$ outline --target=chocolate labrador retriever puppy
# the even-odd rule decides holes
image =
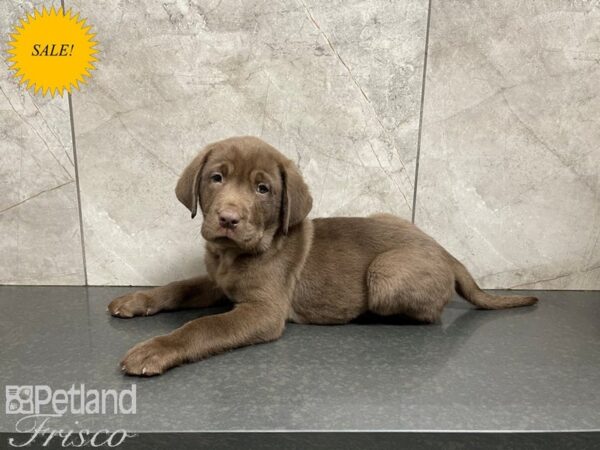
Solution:
[[[207,275],[125,295],[112,301],[108,308],[112,315],[123,318],[155,314],[161,311],[210,306],[226,298],[234,303],[233,310],[196,319],[167,335],[156,337],[133,347],[122,360],[122,371],[132,375],[157,375],[174,366],[238,347],[275,340],[282,335],[286,321],[316,324],[343,324],[368,311],[381,315],[401,314],[425,323],[436,322],[455,291],[478,308],[495,309],[532,305],[538,300],[534,297],[494,296],[481,290],[463,265],[432,239],[408,221],[388,214],[378,214],[365,218],[334,218],[306,219],[313,203],[311,195],[296,166],[272,146],[255,137],[235,137],[211,144],[202,150],[183,172],[176,187],[177,198],[196,216],[199,207],[203,217],[202,234],[206,241],[206,261]]]

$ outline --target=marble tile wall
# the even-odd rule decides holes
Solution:
[[[432,1],[417,200],[416,223],[436,238],[465,262],[483,286],[561,289],[600,289],[600,10],[600,1],[531,1],[504,0],[492,2]]]
[[[11,77],[5,57],[7,35],[19,18],[37,6],[43,5],[60,7],[60,1],[2,1],[0,5],[0,26],[2,59],[0,63],[0,284],[84,284],[84,274],[82,254],[68,102],[66,97],[47,98],[36,96],[22,88]]]
[[[74,98],[88,277],[91,284],[156,284],[202,272],[203,244],[199,235],[200,221],[190,221],[188,212],[174,197],[174,187],[181,170],[206,143],[233,135],[252,134],[264,138],[297,162],[312,187],[315,202],[314,215],[364,214],[385,209],[409,217],[411,213],[427,9],[426,0],[407,1],[400,9],[385,1],[341,1],[328,3],[303,1],[167,1],[159,3],[150,0],[135,2],[115,2],[111,9],[100,3],[73,1],[74,6],[95,24],[101,44],[101,62],[92,84]]]
[[[409,218],[412,214],[422,93],[424,98],[415,221],[468,265],[485,288],[520,286],[537,288],[600,289],[599,114],[597,91],[600,63],[599,5],[595,1],[473,2],[432,0],[428,26],[429,0],[274,1],[188,0],[92,2],[65,0],[93,24],[100,43],[100,61],[90,83],[72,96],[87,280],[92,285],[154,285],[204,272],[200,225],[174,197],[174,187],[181,170],[204,144],[230,135],[253,134],[266,139],[297,162],[311,186],[315,200],[312,216],[361,215],[384,210]],[[67,100],[32,97],[5,76],[1,77],[0,118],[1,239],[0,284],[82,284],[84,274]],[[0,5],[2,31],[33,3],[11,0]],[[428,32],[429,40],[425,88],[422,92],[424,53]]]

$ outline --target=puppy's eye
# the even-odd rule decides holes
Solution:
[[[215,172],[217,173],[213,173],[210,177],[211,182],[216,183],[222,183],[223,179],[223,177],[221,173]]]
[[[269,186],[267,184],[263,183],[259,183],[256,188],[257,192],[261,194],[265,194],[269,192],[270,190]]]

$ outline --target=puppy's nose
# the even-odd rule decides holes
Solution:
[[[240,215],[234,211],[229,209],[225,209],[219,213],[219,223],[221,227],[229,229],[234,229],[238,224],[240,220]]]

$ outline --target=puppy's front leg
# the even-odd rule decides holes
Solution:
[[[156,337],[135,346],[127,353],[121,363],[121,367],[124,372],[131,375],[144,375],[148,376],[161,374],[168,369],[186,362],[190,362],[231,349],[257,343],[271,341],[280,337],[283,331],[285,323],[285,315],[281,309],[272,303],[258,301],[240,303],[236,305],[234,309],[225,313],[200,318],[189,322],[180,328],[167,335]]]
[[[108,311],[114,316],[122,318],[129,318],[142,315],[151,315],[161,311],[211,306],[226,296],[210,278],[203,276],[199,277],[173,282],[163,286],[126,294],[113,300],[108,307]]]

